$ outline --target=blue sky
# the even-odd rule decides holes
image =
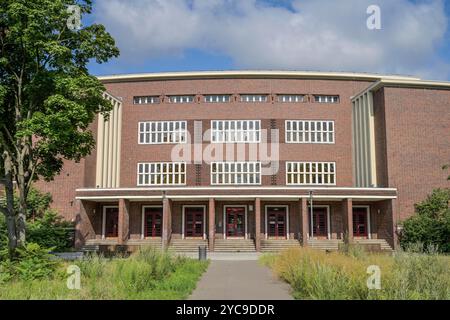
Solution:
[[[120,57],[102,65],[90,63],[90,71],[97,75],[126,73],[203,70],[260,69],[339,71],[371,72],[415,75],[427,79],[450,80],[450,1],[436,0],[266,0],[95,0],[93,14],[83,19],[83,24],[103,23],[116,40],[121,53]],[[381,11],[381,30],[369,30],[366,25],[368,5],[377,4]]]

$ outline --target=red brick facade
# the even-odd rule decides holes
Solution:
[[[87,239],[102,239],[102,205],[119,204],[119,199],[127,199],[128,206],[122,205],[121,217],[126,219],[125,238],[140,240],[142,233],[142,206],[146,204],[163,204],[163,188],[137,188],[137,162],[170,162],[173,144],[139,145],[138,140],[138,122],[148,120],[186,120],[189,133],[193,135],[194,121],[201,121],[203,132],[210,128],[210,120],[261,120],[261,129],[279,129],[279,172],[273,176],[263,176],[261,185],[250,189],[237,187],[233,190],[210,186],[210,165],[203,163],[200,167],[188,163],[186,173],[186,189],[166,187],[170,213],[170,239],[182,238],[182,206],[196,204],[206,206],[204,227],[208,236],[209,217],[208,213],[209,199],[215,199],[215,238],[223,239],[223,222],[224,205],[247,205],[247,231],[249,238],[256,238],[255,222],[255,197],[260,197],[261,238],[266,233],[265,205],[287,205],[289,209],[289,238],[301,240],[305,229],[304,221],[308,221],[301,209],[303,198],[308,198],[308,189],[314,189],[315,203],[330,208],[329,232],[332,239],[343,239],[348,227],[344,199],[351,198],[353,205],[366,205],[370,206],[371,238],[385,239],[394,245],[396,223],[414,213],[413,205],[437,187],[450,187],[441,166],[450,161],[450,87],[435,88],[384,86],[373,92],[375,133],[376,164],[378,187],[370,190],[354,188],[352,145],[352,97],[365,90],[382,78],[354,77],[244,77],[203,78],[199,76],[177,79],[162,76],[161,79],[127,81],[123,80],[104,80],[108,92],[122,101],[122,128],[120,158],[120,188],[116,190],[95,190],[96,152],[78,164],[67,163],[61,175],[51,184],[39,183],[39,187],[53,194],[54,205],[67,219],[78,221],[79,245]],[[336,163],[336,185],[329,188],[318,186],[295,188],[286,187],[285,161],[320,161]],[[285,144],[285,120],[332,120],[335,124],[335,144]],[[239,94],[269,94],[268,102],[256,103],[244,103],[239,101]],[[232,94],[231,103],[205,103],[201,97],[208,94]],[[277,101],[277,94],[298,94],[307,96],[304,103],[282,103]],[[133,105],[133,96],[159,96],[162,100],[160,104]],[[167,95],[196,95],[195,103],[173,104],[168,102]],[[313,98],[317,94],[340,96],[340,103],[316,103]],[[96,135],[97,122],[91,126]],[[210,143],[204,142],[203,149]]]

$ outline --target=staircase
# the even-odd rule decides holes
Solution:
[[[128,240],[127,245],[131,246],[150,247],[158,249],[159,248],[160,249],[162,245],[162,241],[160,238],[157,238],[153,239],[132,239]]]
[[[393,250],[391,246],[389,244],[385,239],[358,239],[360,240],[355,240],[355,242],[361,245],[380,245],[381,251],[390,252],[394,251]]]
[[[81,251],[86,254],[87,253],[98,253],[100,250],[100,245],[117,245],[117,241],[116,240],[104,239],[87,239],[85,243],[81,248]]]
[[[242,252],[256,252],[255,245],[253,239],[216,239],[215,242],[214,247],[214,251],[217,252],[231,253]]]
[[[343,241],[338,239],[309,239],[308,242],[308,246],[313,249],[321,250],[326,251],[338,251],[339,247],[340,246],[338,245],[343,243]]]
[[[197,253],[198,251],[198,247],[201,246],[206,246],[208,251],[208,244],[207,240],[199,239],[172,239],[168,249],[178,253]]]
[[[298,240],[294,239],[283,239],[277,240],[273,239],[269,239],[267,240],[261,240],[261,252],[278,252],[286,249],[293,248],[301,248],[300,243]]]
[[[81,252],[82,250],[83,254],[91,254],[99,252],[100,248],[98,244],[86,244],[81,247]]]

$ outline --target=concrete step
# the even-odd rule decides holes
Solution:
[[[100,250],[99,245],[87,244],[83,246],[82,245],[81,251],[84,253],[91,253],[98,252]]]
[[[393,251],[392,247],[389,244],[385,239],[358,239],[360,240],[356,240],[355,239],[356,243],[363,245],[371,245],[375,244],[380,245],[381,250],[384,251]]]
[[[256,251],[255,246],[253,239],[217,239],[215,240],[214,251],[217,252],[254,252]]]
[[[339,248],[339,244],[343,243],[343,241],[342,240],[334,239],[329,239],[331,240],[325,239],[311,239],[309,240],[308,241],[308,246],[311,248],[321,250],[337,251]]]
[[[278,240],[268,239],[266,240],[262,240],[261,243],[261,251],[264,252],[278,252],[286,249],[293,248],[300,248],[300,242],[297,240],[293,239],[285,240],[282,239]]]
[[[182,253],[194,252],[198,252],[199,245],[200,246],[206,246],[208,252],[208,244],[207,240],[197,239],[172,239],[172,240],[169,246],[169,250]]]

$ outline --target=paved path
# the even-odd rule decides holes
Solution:
[[[250,300],[254,299],[259,300],[289,300],[293,299],[289,293],[290,286],[274,278],[270,270],[266,267],[259,265],[257,261],[239,261],[213,260],[205,273],[200,280],[190,298],[192,300]]]
[[[208,252],[207,257],[207,259],[212,260],[230,260],[234,261],[243,260],[258,260],[261,255],[262,254],[254,252],[246,253],[234,253],[236,252],[228,253]],[[198,253],[181,253],[180,255],[195,259],[198,259]]]

